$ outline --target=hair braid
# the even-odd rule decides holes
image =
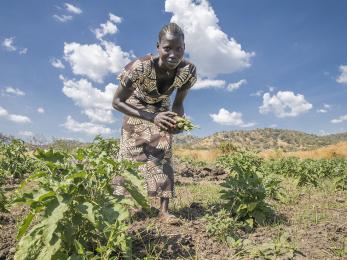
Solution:
[[[179,26],[175,23],[170,23],[162,27],[159,33],[159,42],[160,42],[163,36],[167,33],[168,33],[182,37],[183,41],[184,39],[184,35],[183,31],[180,26]]]

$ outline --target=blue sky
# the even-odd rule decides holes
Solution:
[[[0,2],[0,132],[27,139],[36,136],[90,140],[98,133],[119,138],[122,115],[111,108],[111,100],[118,83],[116,76],[127,62],[148,53],[156,54],[157,33],[164,24],[174,20],[184,29],[186,38],[186,57],[197,66],[199,80],[189,93],[185,103],[185,111],[200,128],[191,133],[197,136],[206,136],[218,131],[241,130],[269,127],[291,129],[318,134],[334,133],[347,131],[347,36],[346,1],[289,0],[277,1],[273,0],[251,1],[247,0],[229,1],[225,0],[203,1],[180,0],[96,1],[11,1]]]

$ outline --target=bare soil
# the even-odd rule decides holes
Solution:
[[[213,201],[218,202],[214,197],[220,181],[226,177],[226,173],[216,168],[206,167],[185,166],[176,170],[177,188],[177,197],[171,204],[172,213],[182,221],[178,226],[160,222],[155,212],[151,214],[138,213],[134,216],[132,225],[129,231],[133,239],[133,250],[135,259],[204,259],[208,260],[239,259],[347,259],[347,211],[346,192],[338,192],[328,188],[296,189],[289,185],[285,190],[289,198],[287,202],[269,201],[276,214],[268,225],[256,228],[249,233],[243,232],[243,239],[250,241],[249,250],[242,251],[225,243],[219,242],[216,238],[208,236],[206,229],[207,221],[203,218],[213,207]],[[28,211],[23,207],[16,207],[11,209],[11,213],[0,213],[0,259],[13,259],[15,247],[16,226]],[[283,233],[288,234],[289,241],[295,248],[295,254],[269,258],[251,256],[249,252],[254,249],[275,241]]]

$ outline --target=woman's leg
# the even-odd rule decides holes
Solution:
[[[161,197],[160,200],[160,215],[168,215],[168,210],[169,198],[167,198]]]

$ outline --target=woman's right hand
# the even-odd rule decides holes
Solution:
[[[174,129],[176,126],[176,120],[173,118],[178,115],[174,112],[168,111],[164,111],[166,112],[161,112],[156,115],[153,120],[154,124],[165,130]]]

